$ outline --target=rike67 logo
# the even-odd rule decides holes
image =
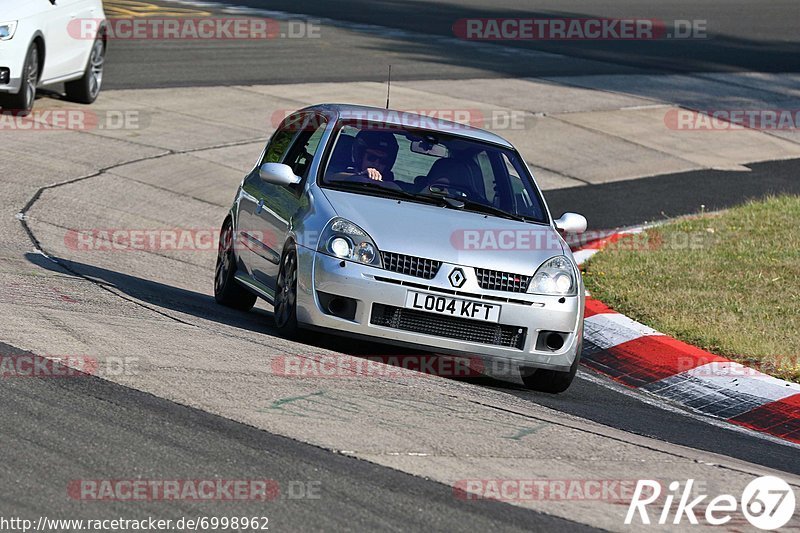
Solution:
[[[672,481],[668,486],[669,491],[662,497],[662,486],[660,482],[652,480],[638,480],[624,523],[629,525],[637,521],[647,525],[654,523],[664,525],[670,522],[675,525],[683,523],[684,518],[692,525],[699,524],[698,517],[705,519],[705,523],[714,526],[724,525],[732,521],[738,509],[752,526],[762,530],[775,530],[787,524],[794,514],[795,508],[795,495],[790,485],[780,478],[773,476],[762,476],[750,482],[743,491],[740,500],[729,494],[719,495],[708,501],[709,495],[693,493],[694,479],[688,479],[682,489],[679,481]],[[656,512],[652,523],[649,510]]]

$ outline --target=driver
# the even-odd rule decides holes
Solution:
[[[334,179],[345,179],[355,176],[363,177],[378,181],[394,181],[394,176],[391,170],[397,158],[399,147],[394,135],[388,132],[362,130],[356,136],[352,148],[352,164],[332,177]]]

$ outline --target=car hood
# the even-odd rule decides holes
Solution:
[[[433,259],[452,264],[485,268],[520,274],[533,275],[538,267],[547,259],[565,253],[562,239],[551,226],[520,222],[468,211],[328,189],[322,189],[338,215],[358,225],[372,237],[380,250]]]
[[[15,0],[0,0],[0,22],[5,22],[19,20],[32,16],[42,11],[42,7],[39,5],[39,1],[34,2],[29,0],[25,1]],[[45,7],[51,7],[50,3],[45,0],[40,0]]]

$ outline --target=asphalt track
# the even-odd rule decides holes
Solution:
[[[113,41],[105,83],[107,88],[353,81],[384,81],[389,63],[393,65],[393,76],[396,80],[552,76],[610,74],[733,71],[796,72],[800,70],[800,40],[796,31],[797,5],[791,0],[771,1],[768,6],[747,0],[690,2],[679,0],[643,4],[634,0],[614,0],[610,2],[553,1],[536,2],[536,9],[524,0],[506,0],[489,4],[476,0],[387,2],[335,0],[219,0],[218,4],[266,10],[262,16],[278,11],[315,19],[326,18],[318,38],[279,38],[266,41],[163,42],[153,41]],[[671,39],[647,41],[509,41],[476,44],[454,38],[452,26],[458,19],[476,17],[602,17],[647,17],[666,21],[700,19],[707,21],[708,38],[687,40]],[[149,3],[172,9],[179,4],[154,1]]]
[[[629,181],[588,185],[583,187],[545,191],[544,195],[552,212],[557,213],[572,211],[584,214],[590,222],[591,229],[603,230],[649,223],[704,211],[715,211],[734,206],[748,200],[761,198],[767,195],[788,194],[800,195],[800,177],[798,173],[799,160],[788,160],[749,164],[750,172],[704,170],[657,176]]]
[[[99,477],[169,478],[193,475],[199,462],[209,471],[247,478],[262,476],[283,480],[319,480],[326,491],[321,499],[281,499],[268,505],[266,514],[283,530],[450,530],[470,528],[509,531],[528,529],[581,531],[582,525],[499,502],[462,502],[454,498],[451,487],[310,445],[94,377],[73,380],[0,380],[0,401],[4,405],[0,428],[4,460],[0,466],[1,486],[17,488],[0,494],[0,515],[68,515],[73,518],[106,517],[119,511],[129,517],[158,513],[163,518],[198,515],[218,516],[260,512],[253,503],[196,505],[155,502],[137,506],[105,505],[100,509],[64,500],[64,485],[93,471]],[[374,60],[366,62],[337,54],[320,56],[317,42],[279,42],[267,55],[253,45],[193,46],[160,43],[114,43],[109,61],[109,88],[301,81],[382,80],[382,66],[390,56],[425,67],[396,71],[399,79],[475,77],[476,72],[491,77],[638,71],[662,59],[680,57],[682,43],[656,43],[637,52],[614,46],[564,48],[550,44],[540,49],[571,55],[569,60],[553,59],[540,64],[498,64],[491,51],[444,50],[398,38],[376,44],[373,36],[357,36],[338,28],[324,46],[350,46]],[[720,454],[789,473],[800,474],[797,449],[649,403],[594,374],[582,374],[567,394],[557,397],[533,393],[489,380],[478,380],[472,385],[637,435]],[[794,160],[751,165],[752,172],[702,171],[546,192],[552,211],[576,210],[586,214],[596,230],[629,225],[697,211],[701,204],[710,211],[771,193],[800,191]],[[607,16],[697,17],[723,21],[721,35],[682,64],[684,69],[766,68],[797,72],[798,51],[789,2],[771,5],[760,27],[747,22],[757,7],[746,3],[714,3],[705,12],[698,3],[662,2],[655,12],[630,14],[637,5],[620,0],[602,11]],[[533,16],[522,2],[495,3],[490,14],[476,2],[413,2],[397,3],[250,1],[251,5],[338,19],[355,23],[392,24],[404,30],[447,36],[452,20],[472,16]],[[106,281],[138,300],[218,320],[243,331],[270,334],[268,313],[260,311],[244,315],[217,310],[207,296],[93,266],[63,262],[73,271]],[[593,13],[563,2],[540,5],[543,13],[576,16]],[[350,352],[347,343],[323,337],[316,345]],[[31,253],[30,264],[61,272],[60,268]],[[2,353],[23,353],[11,346],[0,345]],[[661,62],[670,71],[679,66]]]
[[[534,527],[555,531],[590,531],[588,526],[490,500],[470,501],[454,498],[452,488],[266,432],[86,375],[73,379],[23,379],[4,382],[0,390],[3,415],[0,419],[4,458],[0,472],[5,489],[0,496],[0,516],[39,516],[99,519],[120,515],[133,520],[156,516],[160,519],[203,516],[267,516],[272,529],[283,531],[404,531],[411,530],[450,531],[466,523],[481,530],[524,531]],[[132,505],[125,502],[92,502],[79,508],[63,495],[71,480],[86,479],[86,465],[110,479],[191,479],[199,462],[209,472],[225,472],[225,479],[271,479],[278,483],[280,495],[267,501],[223,502],[155,502]],[[7,355],[26,355],[22,351],[0,343],[0,352]]]

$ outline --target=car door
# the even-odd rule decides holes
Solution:
[[[285,137],[280,135],[272,141],[276,143],[275,149],[271,151],[272,146],[266,150],[264,159],[261,164],[269,162],[280,162],[288,165],[301,180],[298,185],[286,186],[265,183],[259,179],[251,221],[255,230],[253,237],[261,238],[254,248],[259,250],[258,257],[254,258],[258,267],[253,273],[254,277],[274,291],[279,269],[281,255],[290,230],[292,218],[297,212],[305,198],[302,193],[314,159],[320,147],[320,143],[327,124],[325,116],[315,114],[310,114],[298,119],[297,126],[289,126],[289,129],[300,129],[285,150],[277,146]],[[283,151],[279,161],[273,161],[277,153]]]
[[[306,180],[311,179],[310,170],[315,157],[320,148],[321,140],[327,125],[327,119],[318,113],[307,116],[299,132],[283,155],[281,162],[289,166],[295,175],[301,178],[301,182],[293,186],[284,186],[269,184],[264,184],[265,193],[262,209],[256,209],[257,224],[267,238],[263,245],[272,249],[271,257],[277,258],[278,262],[270,262],[265,268],[266,277],[263,281],[270,289],[274,289],[279,271],[280,258],[292,224],[292,219],[308,198],[302,195]]]
[[[78,40],[70,31],[72,46],[65,50],[64,69],[67,75],[80,73],[84,72],[88,63],[93,44],[99,30],[103,15],[102,4],[94,0],[71,0],[69,12],[70,22],[74,27],[76,19],[79,24],[83,24],[85,30]]]
[[[41,78],[43,83],[67,76],[75,73],[75,58],[77,50],[82,50],[90,46],[90,41],[82,38],[81,23],[81,4],[85,4],[84,0],[57,0],[53,3],[49,0],[28,0],[42,3],[42,31],[45,42],[45,58],[44,67]]]
[[[239,200],[237,230],[237,239],[239,243],[239,256],[243,266],[250,276],[272,288],[271,279],[280,259],[277,234],[265,227],[261,216],[266,206],[272,217],[282,217],[269,206],[277,203],[269,197],[275,194],[276,187],[263,182],[259,176],[259,167],[265,163],[281,163],[301,131],[303,125],[308,117],[306,113],[291,116],[284,121],[283,125],[273,134],[264,151],[259,162],[243,182]],[[277,193],[285,198],[286,192]]]

